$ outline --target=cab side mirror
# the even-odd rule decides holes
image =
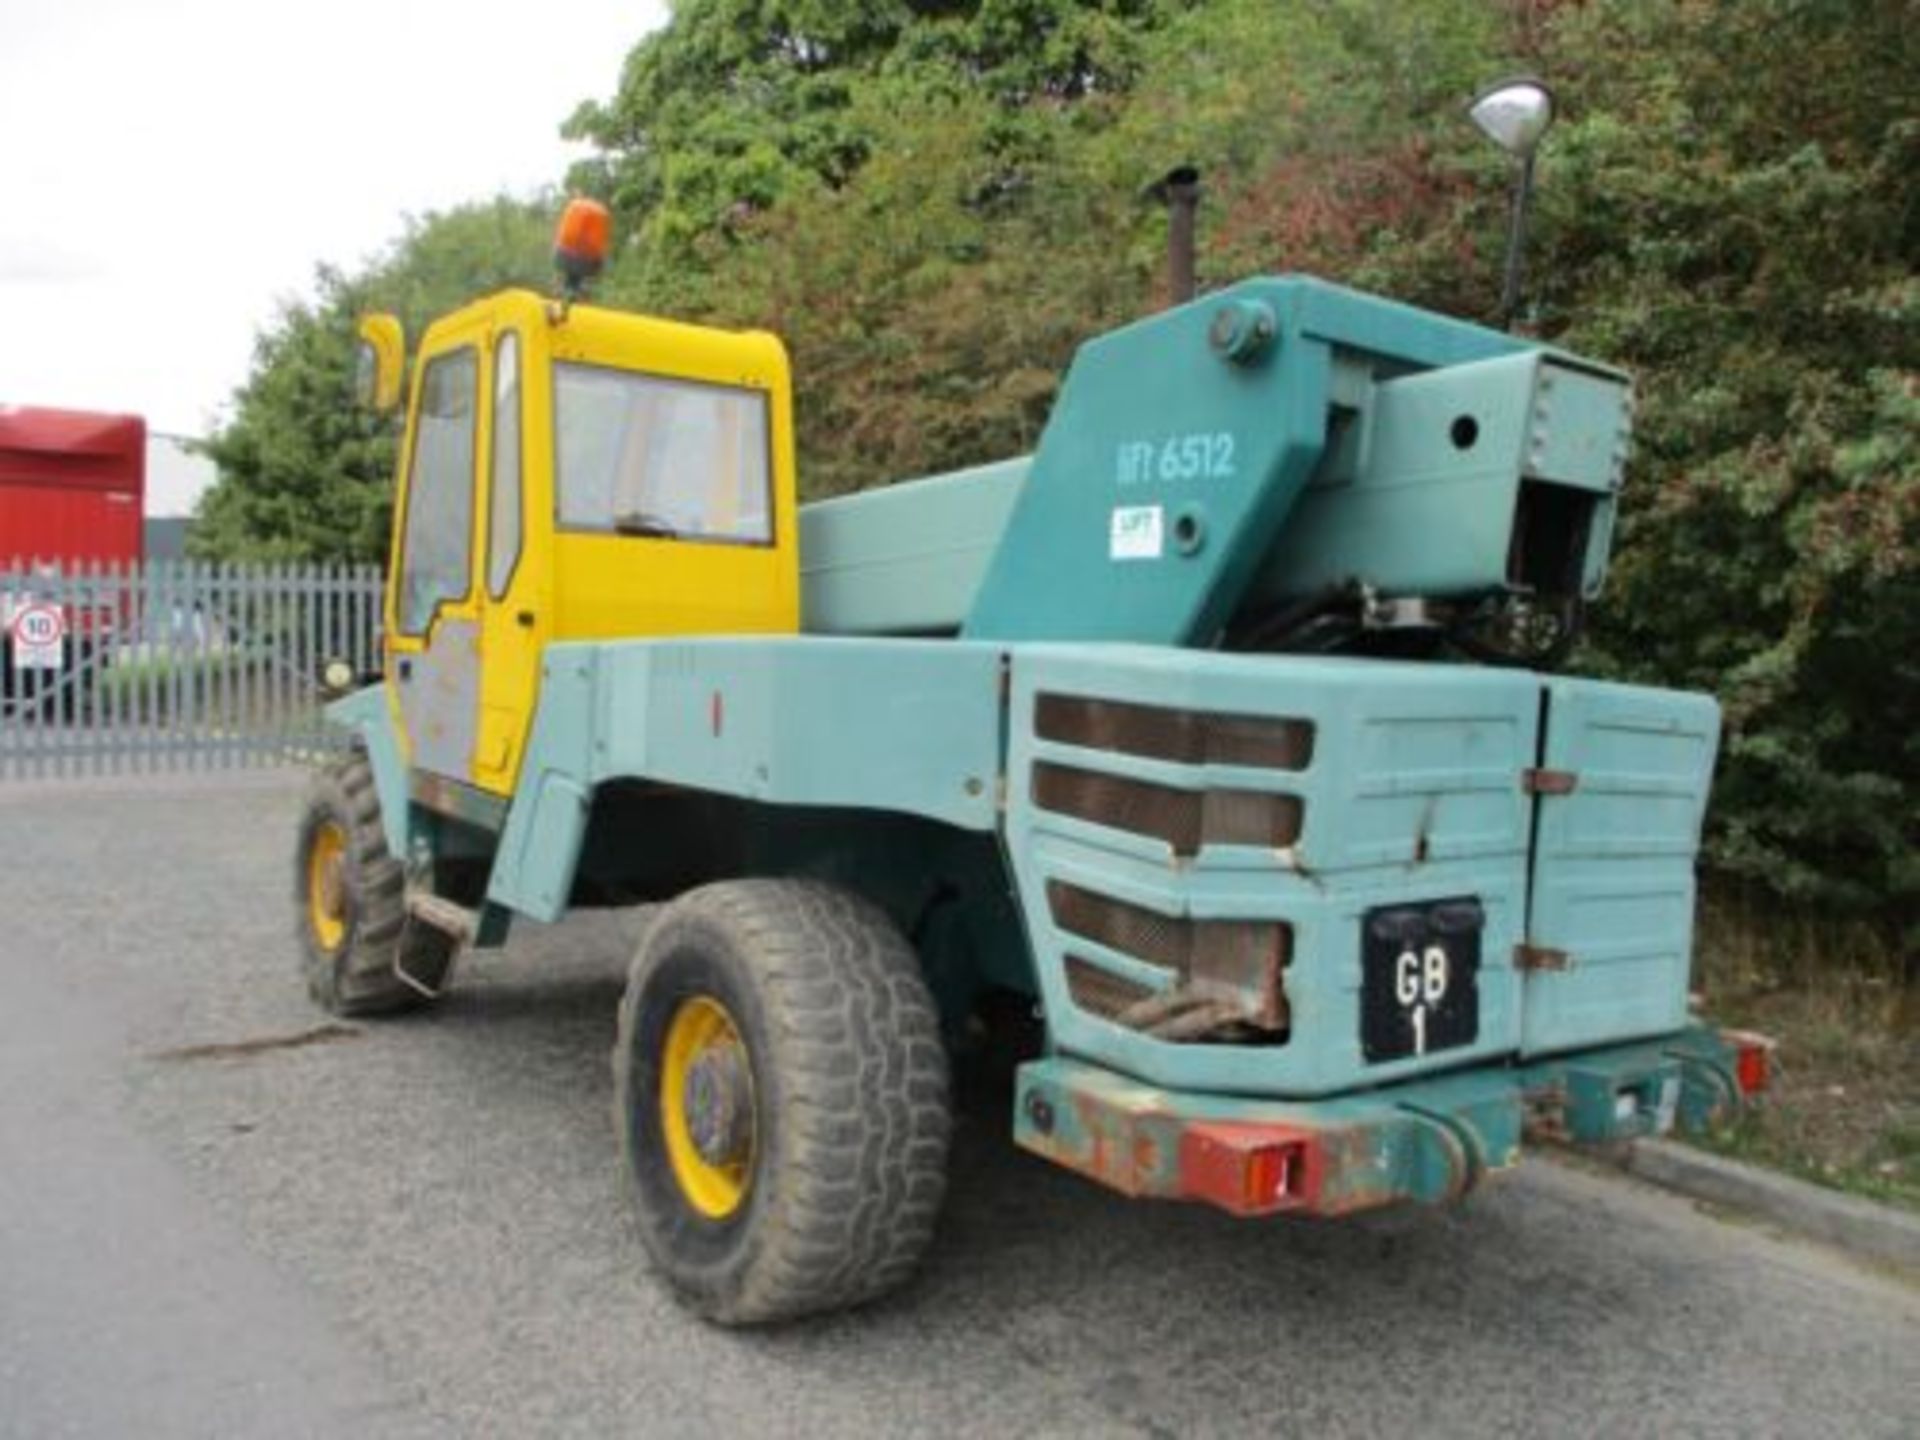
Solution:
[[[405,360],[404,331],[398,318],[385,312],[362,316],[358,325],[359,340],[355,379],[355,390],[357,402],[377,412],[391,411],[399,404]]]

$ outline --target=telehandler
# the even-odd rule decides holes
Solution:
[[[605,210],[575,200],[561,220],[562,299],[509,289],[434,322],[413,357],[378,682],[332,704],[353,748],[317,777],[298,830],[293,893],[305,978],[317,1002],[342,1016],[411,1009],[443,993],[460,952],[585,905],[656,904],[617,1013],[616,1121],[648,1253],[679,1296],[716,1322],[757,1323],[863,1302],[905,1279],[930,1238],[945,1187],[950,1045],[990,999],[1012,995],[1042,1020],[1044,1046],[1015,1072],[1016,1144],[1129,1196],[1205,1201],[1240,1216],[1346,1214],[1399,1201],[1447,1202],[1518,1159],[1523,1130],[1590,1144],[1713,1124],[1766,1085],[1768,1044],[1689,1017],[1695,854],[1719,730],[1712,698],[1552,674],[1552,662],[1605,575],[1633,408],[1624,374],[1536,342],[1299,276],[1250,279],[1093,338],[1079,349],[1032,456],[798,507],[788,358],[776,337],[691,326],[579,302],[608,240]],[[397,406],[406,356],[397,321],[365,322],[364,374],[375,403]]]

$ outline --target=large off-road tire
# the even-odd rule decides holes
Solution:
[[[931,1237],[945,1186],[949,1128],[947,1060],[936,1012],[914,952],[883,914],[863,899],[828,885],[790,879],[717,883],[689,893],[663,910],[640,944],[620,1010],[615,1052],[615,1122],[634,1183],[643,1238],[657,1268],[692,1309],[724,1325],[762,1323],[858,1304],[906,1280]]]
[[[297,833],[293,870],[294,926],[308,989],[317,1003],[339,1016],[359,1016],[398,1012],[425,1004],[443,985],[457,948],[446,933],[407,920],[404,867],[388,852],[374,780],[366,759],[356,753],[317,772],[310,786]]]

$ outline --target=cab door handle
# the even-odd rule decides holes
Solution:
[[[535,613],[530,610],[521,610],[516,613],[515,619],[517,624],[525,628],[532,628],[535,623]]]
[[[398,676],[403,682],[411,679],[412,671],[412,660],[408,658],[400,658],[397,663]]]

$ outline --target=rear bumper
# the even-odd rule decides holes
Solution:
[[[1464,1194],[1489,1173],[1517,1163],[1523,1133],[1586,1145],[1706,1128],[1727,1120],[1766,1083],[1767,1041],[1696,1025],[1671,1037],[1524,1063],[1481,1067],[1338,1098],[1307,1101],[1258,1100],[1157,1088],[1069,1057],[1048,1058],[1021,1066],[1016,1087],[1015,1136],[1019,1145],[1132,1197],[1202,1201],[1246,1217],[1290,1212],[1336,1216],[1403,1201],[1442,1203]]]

